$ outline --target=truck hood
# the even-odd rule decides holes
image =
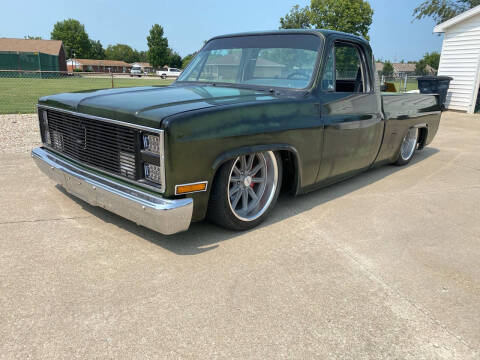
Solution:
[[[110,89],[58,94],[39,98],[39,105],[43,105],[126,122],[155,128],[159,128],[162,120],[169,116],[183,112],[220,106],[262,101],[269,101],[279,98],[271,94],[257,90],[223,87],[208,85],[173,85],[165,87],[143,87]]]

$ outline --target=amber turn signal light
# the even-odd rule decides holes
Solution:
[[[200,183],[182,185],[177,185],[176,188],[176,194],[178,195],[183,194],[196,192],[205,191],[207,187],[207,182],[204,182]]]

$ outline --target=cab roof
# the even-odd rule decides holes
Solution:
[[[311,34],[327,38],[332,36],[336,36],[349,37],[358,41],[368,44],[368,41],[362,37],[353,34],[337,31],[325,29],[281,29],[279,30],[273,30],[250,32],[227,34],[213,37],[211,40],[219,38],[238,37],[246,36],[265,35],[293,34]]]

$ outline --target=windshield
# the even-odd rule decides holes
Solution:
[[[132,67],[132,70],[136,70],[140,71],[141,69],[141,67]]]
[[[306,88],[310,82],[314,71],[318,54],[321,44],[320,38],[314,35],[304,34],[280,34],[276,35],[258,35],[215,39],[208,42],[202,50],[180,76],[178,81],[193,82],[208,82],[238,84],[247,84],[272,87],[278,87],[299,89]]]

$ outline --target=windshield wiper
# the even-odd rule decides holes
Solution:
[[[187,81],[177,81],[177,83],[183,83],[181,82],[192,84],[197,84],[206,86],[233,88],[251,90],[268,93],[275,95],[278,95],[282,93],[279,89],[268,87],[257,86],[241,83],[231,83],[219,82]]]

